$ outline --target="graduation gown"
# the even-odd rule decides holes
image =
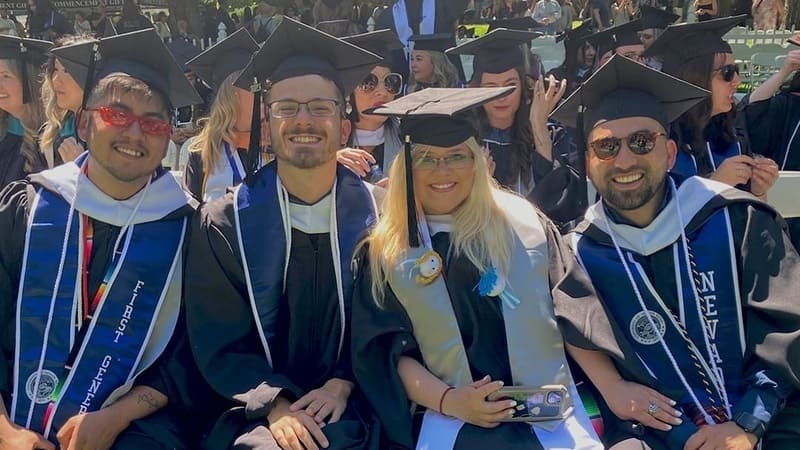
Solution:
[[[353,328],[353,366],[357,380],[380,419],[382,449],[415,449],[420,416],[409,414],[410,403],[396,368],[398,359],[402,356],[412,357],[425,366],[417,336],[427,330],[415,330],[408,313],[390,287],[386,287],[382,306],[377,306],[371,292],[372,278],[369,269],[368,256],[364,251],[356,281],[353,309],[353,321],[360,325]],[[444,259],[443,274],[469,365],[469,377],[475,381],[489,374],[493,380],[503,380],[508,387],[514,384],[508,350],[507,331],[500,298],[482,296],[476,291],[481,274],[464,255],[455,256],[450,252],[451,234],[443,231],[433,235],[431,239],[433,249]],[[508,422],[490,430],[465,423],[459,431],[454,448],[458,450],[499,449],[546,449],[532,430],[530,424]],[[553,296],[578,297],[593,295],[590,284],[562,243],[555,227],[547,225],[545,229],[548,254],[548,277]],[[582,441],[572,443],[574,448],[590,448],[592,444]],[[548,220],[541,216],[533,219],[548,224]],[[576,402],[576,409],[581,408],[579,414],[583,414],[581,402]]]
[[[228,158],[223,149],[220,153],[220,157],[214,173],[206,174],[202,163],[201,152],[189,151],[187,164],[184,170],[183,183],[184,188],[197,200],[202,202],[216,199],[223,196],[227,187],[232,187],[238,185],[244,177],[244,170],[242,162],[247,160],[247,149],[236,148],[236,159]],[[211,189],[208,189],[209,179],[213,179]],[[238,169],[234,172],[231,164],[235,164]]]
[[[4,187],[13,181],[24,179],[29,173],[34,173],[46,168],[46,163],[43,156],[36,161],[32,170],[26,170],[26,160],[20,150],[23,143],[23,135],[24,131],[20,122],[13,117],[9,116],[7,120],[8,129],[5,136],[0,141],[0,188]]]
[[[720,366],[725,372],[725,386],[733,417],[739,412],[748,412],[769,424],[765,442],[768,448],[786,448],[772,441],[796,442],[798,421],[797,390],[800,385],[800,308],[796,301],[797,280],[800,275],[800,259],[782,231],[779,217],[772,209],[746,193],[712,181],[694,177],[684,181],[678,192],[691,248],[710,244],[698,240],[707,225],[713,227],[705,230],[721,256],[710,256],[708,251],[696,251],[695,258],[727,261],[730,248],[730,262],[713,266],[717,274],[703,271],[706,281],[717,277],[717,288],[702,287],[705,302],[715,302],[707,312],[710,323],[718,324],[712,337]],[[610,416],[605,417],[607,445],[632,437],[642,438],[654,449],[681,448],[698,427],[692,422],[694,405],[669,364],[658,338],[652,340],[652,327],[636,320],[643,314],[635,297],[629,294],[631,283],[620,268],[618,277],[600,271],[622,267],[618,258],[599,266],[596,259],[600,252],[615,252],[603,216],[608,217],[621,248],[630,254],[632,273],[642,273],[652,287],[641,289],[645,296],[652,289],[675,315],[678,310],[698,349],[706,348],[689,321],[698,308],[685,289],[695,287],[684,277],[686,269],[676,272],[676,261],[683,261],[673,243],[680,239],[680,226],[676,225],[674,199],[670,198],[649,228],[639,229],[620,222],[599,203],[590,208],[584,220],[570,235],[572,244],[598,291],[598,297],[581,299],[556,298],[555,310],[566,341],[579,347],[603,352],[612,358],[624,379],[647,385],[678,401],[687,420],[667,433],[645,428],[642,437],[632,433],[629,424]],[[661,335],[672,333],[671,316],[656,307]],[[724,288],[720,279],[726,263],[734,267],[733,288]],[[688,347],[682,342],[669,347],[677,359],[688,357]],[[620,316],[623,312],[615,307],[639,312],[630,322]],[[691,363],[680,366],[688,378],[695,374]],[[715,333],[731,333],[731,327],[737,329],[726,342]],[[730,232],[720,227],[719,218],[727,218]],[[782,403],[788,399],[790,406],[779,413]],[[721,289],[708,298],[706,289]],[[705,271],[712,266],[697,264]],[[689,383],[696,390],[700,385]],[[647,250],[628,250],[634,247]]]
[[[739,128],[747,129],[750,137],[753,152],[770,158],[776,161],[780,170],[788,170],[793,171],[800,170],[800,95],[782,92],[767,100],[751,103],[748,97],[739,104],[739,112],[737,119]],[[791,237],[796,249],[800,249],[800,218],[787,219]]]
[[[548,161],[531,146],[530,150],[531,160],[529,182],[523,182],[520,167],[515,163],[513,153],[515,145],[523,145],[513,139],[510,130],[501,130],[490,128],[483,140],[496,164],[494,178],[504,187],[525,197],[554,222],[560,226],[580,217],[584,213],[578,206],[577,200],[580,193],[579,178],[568,158],[572,148],[571,140],[565,130],[554,126],[551,130],[553,145],[553,161]]]
[[[33,175],[27,180],[13,182],[0,192],[0,229],[5,237],[0,244],[0,342],[3,357],[0,361],[0,392],[7,411],[11,408],[14,390],[15,348],[17,344],[16,314],[18,292],[21,288],[27,226],[37,192],[41,189],[57,191],[61,189],[71,190],[61,180],[80,169],[64,166]],[[164,303],[157,317],[153,318],[156,324],[145,349],[145,355],[137,368],[137,376],[127,385],[118,387],[109,398],[103,400],[104,407],[126,393],[132,386],[141,385],[150,387],[167,396],[171,402],[179,399],[181,390],[186,389],[189,379],[175,375],[174,368],[185,365],[181,360],[179,339],[168,345],[174,329],[178,337],[184,333],[178,317],[180,305],[180,262],[179,258],[173,282],[167,290]],[[138,444],[147,443],[153,449],[185,449],[183,431],[171,405],[147,417],[135,422],[119,435],[113,449],[130,449],[141,448]],[[109,267],[121,226],[93,217],[89,217],[94,229],[92,251],[87,278],[90,292],[97,292]],[[193,214],[193,205],[168,174],[162,174],[160,186],[165,186],[163,208],[171,209],[160,220],[180,220]],[[105,210],[108,215],[99,217],[112,217],[120,212],[105,207],[77,206],[82,202],[76,201],[76,210]],[[81,191],[98,190],[82,185]],[[159,215],[157,206],[150,213]],[[154,181],[151,188],[157,188]]]
[[[348,347],[339,343],[349,341],[349,325],[342,336],[342,320],[332,253],[332,241],[329,233],[305,232],[293,226],[283,288],[269,324],[255,320],[236,224],[236,192],[230,192],[218,201],[204,204],[195,220],[188,259],[186,282],[186,299],[188,332],[195,359],[204,378],[213,389],[215,399],[221,407],[214,412],[222,416],[209,436],[206,448],[228,448],[234,440],[245,448],[278,448],[267,428],[267,416],[277,395],[294,401],[333,378],[353,380]],[[339,422],[327,425],[323,430],[330,443],[329,449],[353,449],[370,448],[356,388],[349,400],[347,411]],[[338,183],[349,182],[361,183],[355,174],[340,166]],[[257,173],[256,179],[277,176],[274,162]],[[345,321],[350,312],[349,294],[344,301]],[[268,240],[273,247],[285,245],[274,236]],[[265,211],[264,214],[277,214],[280,223],[280,211]],[[268,357],[262,339],[262,331],[268,347]],[[292,224],[301,219],[293,216]]]

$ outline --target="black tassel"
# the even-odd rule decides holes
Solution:
[[[253,174],[258,170],[260,164],[262,151],[261,144],[261,104],[262,88],[256,77],[250,91],[253,93],[253,105],[249,143],[248,146],[246,168],[246,179],[251,179]]]
[[[82,101],[81,110],[85,109],[89,100],[92,91],[95,78],[95,73],[97,58],[97,54],[99,45],[96,41],[92,46],[91,56],[90,57],[86,79],[84,85],[84,89]]]
[[[410,136],[406,135],[404,146],[404,155],[406,170],[406,174],[407,208],[408,223],[409,245],[412,248],[419,247],[418,224],[417,224],[415,195],[413,183],[412,167],[411,146]]]
[[[580,104],[576,118],[577,159],[576,164],[576,169],[578,173],[579,180],[578,197],[578,203],[579,211],[583,214],[586,210],[588,206],[588,190],[586,164],[587,148],[586,137],[584,127],[584,114],[585,106]]]
[[[22,95],[23,104],[27,104],[31,102],[31,94],[28,81],[27,64],[27,60],[26,56],[27,52],[27,48],[25,46],[21,41],[20,46],[20,51],[22,90],[23,90]]]

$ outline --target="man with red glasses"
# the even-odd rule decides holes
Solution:
[[[160,167],[170,137],[172,108],[200,101],[156,33],[150,30],[59,48],[58,58],[86,90],[85,108],[79,119],[79,130],[90,151],[71,162],[11,184],[0,195],[0,226],[4,236],[0,248],[0,316],[2,335],[0,449],[108,449],[161,449],[184,448],[174,424],[163,410],[177,383],[166,370],[167,345],[177,325],[180,310],[182,251],[193,206],[174,178]]]
[[[591,207],[572,234],[572,245],[599,296],[556,303],[556,311],[571,352],[620,420],[606,416],[606,444],[611,445],[630,438],[641,440],[653,449],[753,449],[760,440],[766,448],[796,448],[800,415],[800,304],[796,301],[800,260],[783,229],[779,214],[749,193],[700,177],[683,178],[668,171],[676,159],[677,146],[666,134],[671,121],[706,97],[709,92],[616,55],[552,114],[557,119],[585,132],[587,174],[603,199]],[[650,429],[622,422],[644,412],[657,420]],[[620,378],[649,386],[672,400],[663,399]],[[624,409],[616,397],[626,392]]]
[[[205,204],[192,231],[186,275],[187,327],[192,350],[204,379],[216,393],[208,398],[222,400],[224,408],[213,411],[221,416],[206,443],[207,448],[270,449],[354,449],[377,448],[364,424],[350,362],[350,307],[354,281],[350,263],[356,247],[378,216],[369,187],[354,173],[337,162],[336,153],[347,140],[352,125],[344,116],[344,99],[380,60],[375,55],[286,17],[245,68],[235,84],[243,89],[267,79],[272,83],[265,100],[270,117],[268,138],[277,159],[247,176],[244,182],[217,201]],[[259,108],[254,108],[254,123],[260,121]]]

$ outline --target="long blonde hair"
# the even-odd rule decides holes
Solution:
[[[513,233],[510,223],[495,200],[494,193],[499,189],[489,174],[484,153],[473,137],[463,143],[471,150],[475,162],[473,168],[475,175],[471,191],[465,202],[452,213],[453,221],[450,250],[453,256],[464,255],[481,273],[493,264],[500,274],[509,274]],[[365,242],[369,244],[369,261],[372,278],[371,292],[377,304],[382,306],[387,280],[386,270],[391,270],[405,251],[409,248],[406,197],[405,160],[402,154],[394,160],[389,172],[389,183],[384,201],[383,213],[375,228]],[[426,152],[426,146],[414,146],[413,152]]]
[[[216,167],[218,158],[224,141],[235,142],[235,126],[239,112],[239,96],[233,83],[241,71],[235,71],[226,77],[219,87],[208,117],[201,119],[202,129],[198,135],[194,138],[189,146],[189,152],[200,152],[204,175],[212,172]]]
[[[64,119],[68,111],[63,110],[58,107],[54,88],[52,80],[53,73],[55,69],[55,56],[51,56],[45,66],[44,75],[41,90],[41,100],[43,105],[44,115],[46,121],[39,138],[39,146],[47,161],[48,167],[52,168],[56,149],[53,148],[53,144],[59,135],[64,124]],[[59,47],[63,46],[92,41],[96,40],[93,36],[86,34],[64,36],[56,41],[55,47]]]
[[[456,67],[448,58],[444,53],[436,51],[426,51],[430,56],[434,72],[432,86],[440,88],[455,88],[459,87],[459,73]],[[413,93],[422,88],[415,79],[411,75],[408,86],[408,92]]]
[[[40,92],[42,83],[41,68],[33,64],[20,61],[16,59],[4,59],[13,73],[20,79],[22,83],[26,83],[30,93],[29,103],[23,105],[22,117],[17,117],[23,128],[23,140],[19,151],[25,159],[24,171],[29,172],[39,169],[42,159],[37,144],[37,134],[44,121],[44,115],[41,100],[36,94]],[[0,109],[0,136],[6,137],[8,129],[8,121],[10,114]],[[26,64],[27,79],[22,79],[21,64]]]

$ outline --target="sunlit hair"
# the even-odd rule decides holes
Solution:
[[[459,79],[459,75],[458,70],[455,66],[444,53],[435,51],[426,51],[430,56],[434,73],[432,87],[445,88],[453,88],[458,87]],[[408,82],[408,92],[415,92],[423,87],[415,80],[413,76],[410,76]]]
[[[37,134],[44,120],[44,114],[41,99],[35,94],[40,92],[42,82],[41,67],[28,63],[26,67],[27,79],[22,79],[21,62],[15,59],[2,59],[7,63],[10,70],[22,83],[26,83],[31,95],[29,103],[23,105],[22,117],[17,117],[24,129],[22,145],[19,150],[25,160],[24,170],[28,172],[38,169],[41,164],[41,155],[37,146]],[[10,114],[0,109],[0,136],[6,136],[8,129],[8,121]]]
[[[495,194],[500,192],[488,172],[484,152],[473,137],[463,143],[472,153],[475,162],[473,168],[475,175],[471,191],[465,202],[452,213],[453,221],[450,250],[452,256],[465,256],[481,273],[494,263],[499,274],[509,274],[512,246],[512,230],[509,222],[495,200]],[[387,281],[386,270],[395,266],[409,246],[408,237],[405,162],[402,152],[392,164],[388,176],[390,180],[384,202],[383,214],[367,241],[369,245],[369,257],[372,280],[371,291],[377,304],[382,305]],[[424,155],[430,147],[416,144],[413,149],[415,156]],[[421,210],[417,203],[417,211]]]
[[[45,66],[44,77],[41,90],[41,98],[44,110],[44,115],[46,120],[41,134],[39,138],[41,150],[45,156],[49,167],[53,167],[54,155],[53,143],[59,135],[63,126],[64,119],[68,111],[63,110],[58,107],[52,79],[55,68],[55,56],[50,56]],[[93,41],[96,39],[90,35],[83,34],[79,35],[66,35],[59,39],[55,43],[55,47],[60,47],[85,42]]]
[[[216,168],[218,158],[225,141],[236,142],[235,127],[239,112],[240,102],[234,82],[241,71],[234,71],[221,83],[218,89],[208,117],[201,119],[202,129],[198,135],[191,142],[189,146],[189,152],[200,152],[203,167],[206,174],[213,172]]]

